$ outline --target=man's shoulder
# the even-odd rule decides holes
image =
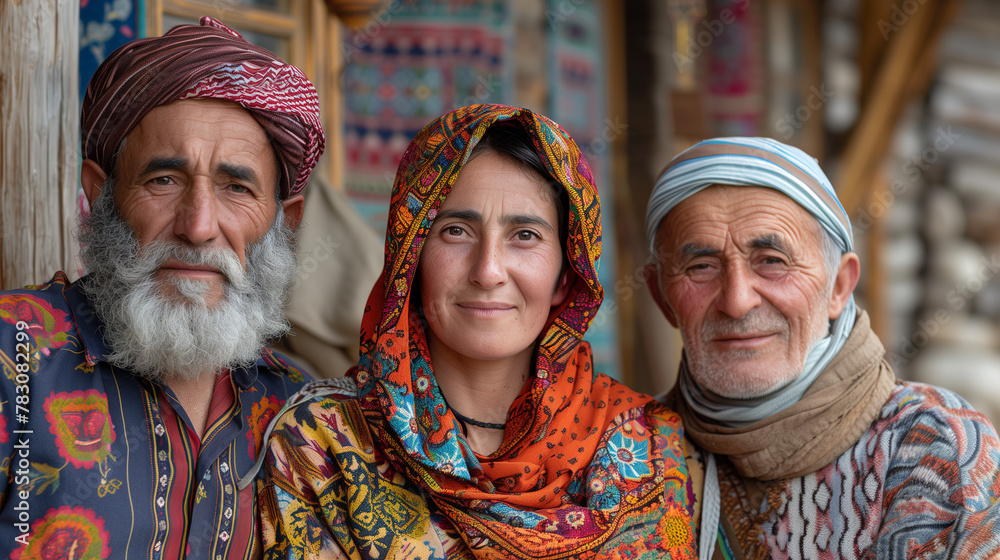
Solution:
[[[976,448],[982,450],[988,448],[1000,453],[1000,443],[995,428],[987,417],[974,409],[964,398],[950,390],[935,386],[916,382],[897,382],[897,386],[883,408],[882,413],[876,424],[885,429],[907,432],[900,443],[953,447],[960,442],[975,443]]]
[[[23,303],[30,306],[32,302],[45,302],[48,307],[56,307],[68,310],[70,306],[64,293],[73,285],[63,271],[58,271],[48,282],[36,285],[28,285],[18,289],[0,291],[0,317],[7,318],[17,313],[23,314],[30,312],[30,308],[17,305]]]
[[[882,467],[884,473],[885,507],[883,524],[894,524],[897,535],[921,527],[934,528],[935,533],[951,523],[957,532],[946,539],[961,534],[963,539],[972,536],[965,530],[977,527],[982,530],[1000,514],[1000,510],[995,507],[1000,490],[996,482],[1000,476],[1000,440],[988,418],[972,408],[966,400],[952,391],[923,383],[899,382],[883,411],[883,420],[896,421],[894,428],[889,421],[885,426],[886,430],[867,446],[867,453],[854,456],[878,455],[881,448],[887,451]]]
[[[883,408],[883,412],[896,415],[905,414],[926,414],[945,417],[958,415],[962,417],[977,416],[986,417],[973,409],[969,402],[953,391],[940,387],[923,383],[907,381],[897,381],[896,386]]]
[[[285,355],[270,348],[266,347],[262,349],[261,357],[258,361],[258,368],[262,368],[272,374],[280,377],[300,386],[311,380],[311,379],[299,365]]]
[[[38,285],[31,285],[15,290],[0,291],[0,331],[24,331],[33,336],[37,345],[58,346],[67,334],[75,330],[75,320],[72,305],[66,293],[73,285],[61,270],[49,282]]]

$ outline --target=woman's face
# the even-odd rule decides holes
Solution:
[[[561,274],[563,261],[555,194],[542,178],[493,152],[483,152],[463,167],[451,191],[439,210],[422,251],[419,270],[422,302],[430,329],[429,340],[435,350],[477,360],[500,360],[530,354],[553,306],[561,303],[568,292],[568,271]]]

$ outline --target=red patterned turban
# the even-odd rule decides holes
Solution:
[[[246,108],[268,134],[277,156],[283,199],[302,191],[325,145],[325,136],[320,122],[318,96],[314,87],[301,70],[280,60],[268,50],[251,44],[236,32],[210,17],[202,17],[199,25],[178,25],[162,36],[132,41],[114,51],[100,66],[90,82],[83,102],[81,124],[83,157],[96,161],[107,173],[113,169],[115,152],[122,140],[152,108],[182,99],[211,98],[234,101]]]

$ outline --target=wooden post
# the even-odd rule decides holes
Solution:
[[[79,0],[39,0],[27,2],[0,2],[0,81],[0,284],[0,288],[9,289],[46,281],[58,270],[65,270],[75,277],[77,246],[75,239],[77,176],[79,145],[78,53],[79,45]]]
[[[887,237],[885,223],[889,208],[885,212],[877,213],[872,213],[872,220],[866,235],[867,253],[867,259],[864,265],[867,269],[864,292],[866,301],[865,307],[870,316],[872,329],[881,340],[887,341],[892,333],[889,330],[889,307],[886,302],[888,284],[884,266],[885,248]],[[889,182],[885,172],[880,170],[872,180],[872,197],[888,192],[890,188]]]
[[[902,25],[890,35],[889,43],[884,47],[866,100],[842,157],[841,169],[836,181],[840,201],[849,216],[854,216],[859,208],[868,202],[872,188],[872,181],[888,150],[892,136],[903,108],[916,92],[925,92],[936,64],[936,52],[944,30],[955,14],[959,4],[959,0],[944,0],[939,3],[925,3]]]
[[[616,229],[614,238],[616,243],[617,267],[615,278],[629,278],[638,264],[631,246],[636,228],[633,216],[633,202],[628,181],[628,137],[627,127],[623,135],[610,144],[610,178]],[[609,0],[603,5],[606,35],[608,115],[613,119],[627,119],[628,105],[626,91],[625,0]],[[604,286],[606,294],[617,294],[618,313],[614,314],[618,330],[621,380],[631,387],[636,387],[645,380],[637,379],[636,356],[635,309],[635,298],[617,292],[615,284]]]

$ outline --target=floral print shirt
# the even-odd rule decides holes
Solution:
[[[233,370],[220,377],[213,393],[207,426],[201,439],[170,389],[111,365],[104,358],[110,353],[101,336],[101,323],[79,285],[59,272],[48,284],[0,293],[0,468],[6,482],[0,486],[0,556],[16,559],[57,558],[95,559],[118,558],[170,558],[217,559],[260,557],[260,531],[253,484],[239,490],[237,482],[253,467],[267,425],[287,397],[304,384],[303,374],[294,365],[267,349],[253,367]]]

